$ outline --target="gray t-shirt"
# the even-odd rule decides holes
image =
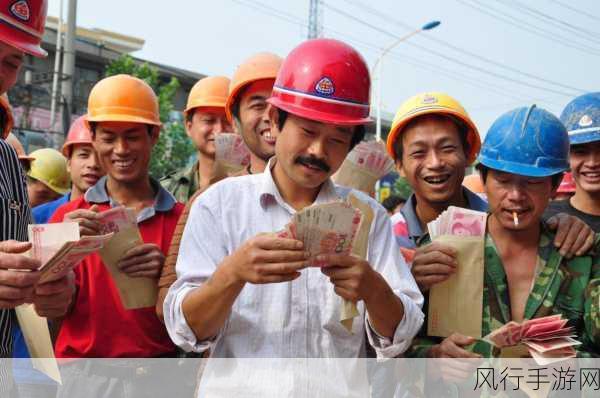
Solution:
[[[571,205],[570,200],[563,200],[559,201],[552,201],[549,205],[544,214],[544,220],[559,213],[565,213],[570,215],[575,216],[585,222],[591,228],[596,232],[600,232],[600,216],[592,215],[581,211],[575,208]]]

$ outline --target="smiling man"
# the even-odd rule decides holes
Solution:
[[[569,133],[570,145],[569,161],[573,179],[576,187],[574,196],[566,200],[552,202],[546,213],[547,217],[560,212],[564,212],[580,218],[590,225],[596,232],[600,232],[600,93],[596,92],[582,95],[574,99],[566,106],[561,115],[561,120],[565,125]]]
[[[185,349],[200,352],[211,348],[211,357],[274,357],[295,358],[317,357],[356,358],[366,356],[366,343],[370,344],[380,357],[393,357],[403,352],[422,323],[421,296],[389,231],[390,221],[384,208],[366,195],[333,184],[330,177],[340,166],[348,153],[364,136],[364,125],[369,122],[369,74],[364,60],[353,48],[337,40],[320,39],[304,42],[291,52],[281,66],[270,100],[270,129],[277,135],[276,156],[270,160],[264,173],[227,179],[211,187],[194,202],[183,237],[177,267],[178,278],[169,291],[165,303],[165,323],[174,342]],[[276,232],[284,228],[295,212],[308,206],[347,198],[350,192],[369,204],[375,215],[370,233],[367,260],[345,255],[324,256],[317,260],[328,265],[322,268],[311,267],[301,242],[277,237]],[[349,333],[340,322],[341,298],[358,302],[360,321],[354,322],[353,333]],[[291,386],[281,382],[281,395],[289,395]],[[237,206],[220,206],[234,201]]]
[[[33,217],[36,224],[46,224],[54,212],[62,205],[72,200],[75,200],[83,196],[88,189],[97,183],[104,173],[98,161],[97,156],[93,147],[91,133],[85,124],[84,118],[82,115],[74,122],[69,130],[67,137],[62,149],[62,154],[67,158],[67,170],[70,176],[71,184],[71,191],[61,197],[51,202],[45,203],[32,209]]]

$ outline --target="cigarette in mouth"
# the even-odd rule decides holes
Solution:
[[[519,224],[518,216],[516,212],[514,212],[512,213],[513,217],[513,221],[515,226],[518,226]]]

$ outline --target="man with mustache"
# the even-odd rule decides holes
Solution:
[[[71,304],[74,287],[74,278],[72,272],[59,281],[36,286],[41,274],[36,270],[41,266],[40,262],[24,254],[32,247],[27,241],[27,226],[30,222],[31,216],[25,184],[25,179],[15,151],[4,141],[9,131],[7,127],[12,117],[0,106],[0,166],[2,173],[0,180],[0,358],[10,357],[12,349],[12,330],[15,325],[16,320],[12,309],[24,303],[34,303],[38,315],[46,317],[60,317],[65,313]],[[3,1],[0,5],[0,84],[0,95],[5,94],[15,83],[25,59],[25,53],[42,58],[48,54],[40,46],[43,34],[47,10],[47,2],[43,0],[29,0],[20,3],[16,8],[14,2]],[[7,366],[8,361],[0,361],[0,396],[11,396],[14,385]]]
[[[201,352],[211,349],[211,357],[270,357],[299,358],[314,357],[357,358],[366,356],[366,344],[371,345],[380,357],[393,357],[403,352],[422,323],[421,296],[389,231],[390,221],[384,208],[362,193],[334,185],[330,177],[341,165],[348,152],[364,137],[364,125],[369,123],[369,96],[370,80],[367,65],[358,52],[344,43],[329,39],[317,39],[303,42],[289,54],[279,71],[269,103],[270,128],[277,138],[275,154],[262,174],[230,178],[214,185],[194,202],[183,236],[177,266],[178,279],[171,287],[165,301],[165,323],[173,341],[185,350]],[[375,213],[370,235],[367,260],[347,255],[320,255],[315,260],[324,267],[306,267],[312,264],[300,241],[278,237],[276,232],[283,229],[295,212],[312,205],[346,198],[350,192],[368,204]],[[350,333],[340,324],[341,298],[358,303],[360,317]],[[305,395],[292,386],[302,389],[304,384],[300,379],[290,385],[282,382],[276,386],[281,395]],[[348,380],[335,380],[338,392],[348,388]],[[208,367],[200,387],[210,382]],[[236,202],[237,206],[223,206],[219,204]]]
[[[228,93],[223,104],[228,120],[233,124],[235,132],[243,137],[251,153],[251,160],[249,166],[237,175],[243,175],[263,172],[266,162],[272,155],[274,138],[268,123],[267,100],[271,93],[276,76],[281,64],[281,58],[273,54],[261,53],[251,57],[238,67],[228,88]],[[157,314],[162,321],[163,318],[163,307],[164,299],[170,286],[175,282],[176,278],[175,268],[182,234],[187,221],[192,203],[208,186],[197,189],[195,194],[189,199],[177,225],[159,282],[159,292],[156,307]]]
[[[205,189],[210,185],[214,175],[215,149],[215,137],[223,132],[231,132],[231,126],[227,119],[225,112],[225,105],[228,93],[230,81],[227,77],[219,76],[204,77],[195,84],[190,92],[184,113],[186,133],[196,147],[198,159],[192,166],[177,171],[162,179],[161,183],[168,191],[172,193],[179,202],[187,203],[196,191]]]
[[[597,232],[600,232],[600,92],[585,94],[574,99],[566,106],[561,115],[561,120],[569,132],[570,146],[569,160],[572,177],[575,182],[575,195],[566,200],[551,202],[545,214],[549,216],[562,212],[581,218]]]
[[[37,206],[32,209],[33,217],[36,224],[46,224],[54,212],[62,205],[72,200],[75,200],[83,196],[88,189],[97,183],[97,182],[104,174],[92,145],[92,141],[91,134],[84,122],[84,116],[81,116],[71,125],[65,142],[62,148],[62,153],[67,159],[67,169],[70,175],[71,185],[71,191],[56,200]]]

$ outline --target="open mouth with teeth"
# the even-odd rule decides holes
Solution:
[[[596,182],[600,181],[600,171],[588,171],[584,172],[580,172],[579,174],[585,178],[585,179]]]
[[[273,145],[275,145],[276,141],[276,139],[273,135],[272,137],[270,130],[266,130],[262,132],[261,131],[261,136],[264,141],[268,144]]]
[[[448,175],[432,176],[427,176],[423,178],[428,184],[437,185],[441,185],[447,182],[450,178],[450,174],[446,174]]]
[[[112,163],[116,168],[121,169],[127,169],[131,167],[134,163],[134,160],[128,159],[130,160],[114,160]]]

